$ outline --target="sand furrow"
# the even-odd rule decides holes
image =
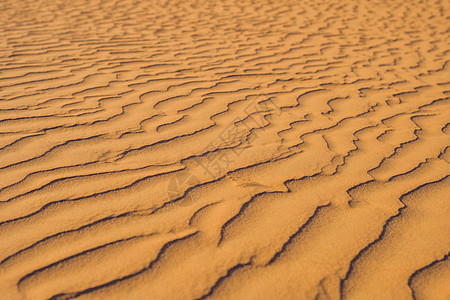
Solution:
[[[447,299],[449,295],[448,191],[450,170],[450,92],[449,1],[378,0],[260,1],[157,0],[153,1],[81,0],[76,2],[39,0],[7,1],[0,1],[0,249],[0,299]]]

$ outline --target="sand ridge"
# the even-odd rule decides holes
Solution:
[[[154,0],[6,1],[0,4],[0,299],[449,299],[450,195],[450,46],[449,1],[358,1],[354,0],[284,1]]]

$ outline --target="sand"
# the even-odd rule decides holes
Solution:
[[[288,0],[235,1],[111,0],[3,0],[0,9],[0,299],[433,299],[450,299],[450,26],[450,1]]]

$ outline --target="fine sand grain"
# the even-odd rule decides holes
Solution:
[[[0,5],[0,300],[43,299],[357,299],[367,300],[450,299],[450,1],[440,0],[229,0],[23,0],[1,0]]]

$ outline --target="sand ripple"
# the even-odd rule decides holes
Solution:
[[[261,0],[219,1],[194,0],[178,1],[36,0],[0,1],[0,299],[450,299],[450,233],[450,105],[450,1]]]

